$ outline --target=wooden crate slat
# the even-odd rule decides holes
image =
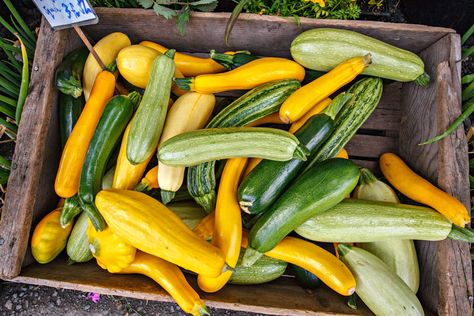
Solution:
[[[337,295],[324,286],[310,293],[296,285],[295,281],[290,278],[257,286],[247,286],[229,285],[217,293],[211,294],[198,291],[208,306],[234,310],[281,315],[371,315],[366,307],[361,304],[359,310],[352,310],[347,306],[345,297]],[[33,264],[23,269],[22,274],[13,280],[17,282],[50,286],[90,292],[99,292],[103,294],[126,296],[149,300],[166,301],[172,301],[171,297],[158,285],[150,279],[139,275],[113,275],[101,269],[93,262],[68,266],[65,258],[61,257],[47,265]],[[187,278],[192,286],[197,289],[196,281],[194,276],[188,276]],[[77,273],[80,268],[81,274]]]
[[[397,152],[398,140],[394,138],[377,136],[371,135],[355,135],[348,143],[345,148],[348,152],[350,156],[362,157],[373,158],[378,158],[382,153],[387,152]]]
[[[184,36],[179,34],[175,25],[175,19],[166,20],[156,16],[152,10],[132,9],[119,9],[97,8],[96,12],[100,19],[100,24],[84,27],[96,39],[102,37],[112,30],[133,34],[131,39],[135,42],[149,40],[157,41],[169,47],[185,51],[208,52],[203,47],[202,43],[206,43],[206,46],[221,51],[248,49],[257,55],[282,56],[289,56],[289,47],[294,37],[305,30],[317,27],[329,27],[351,29],[376,38],[382,39],[396,46],[418,52],[425,48],[448,33],[455,33],[452,29],[393,23],[386,23],[370,21],[351,21],[315,19],[302,18],[299,25],[287,18],[242,13],[239,17],[230,36],[230,47],[224,44],[224,30],[230,14],[226,13],[193,13]],[[151,25],[158,25],[167,32],[157,32]],[[126,17],[128,23],[118,23]],[[390,32],[390,37],[385,36]]]
[[[467,176],[468,172],[467,163],[467,146],[461,126],[456,133],[438,143],[424,146],[417,145],[422,141],[431,138],[444,130],[449,123],[453,121],[460,111],[459,82],[459,75],[457,62],[460,58],[459,41],[459,36],[448,34],[420,54],[432,79],[428,88],[419,87],[413,84],[404,84],[402,88],[400,139],[399,151],[401,155],[415,170],[458,198],[470,209],[469,204]],[[419,294],[424,304],[441,315],[468,315],[472,308],[472,278],[468,244],[449,241],[436,242],[417,242],[417,248],[420,265],[421,278]],[[446,74],[446,66],[437,67],[441,62],[446,62],[450,69],[450,75]],[[443,101],[450,93],[455,95]],[[454,88],[449,92],[449,87]]]

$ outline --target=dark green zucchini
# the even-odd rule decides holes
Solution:
[[[208,124],[205,128],[241,127],[249,124],[261,118],[278,111],[285,99],[300,87],[300,83],[296,80],[282,80],[262,85],[251,90],[233,102],[217,114]],[[209,213],[214,207],[216,197],[215,186],[216,188],[215,167],[215,161],[212,161],[188,168],[187,183],[189,192],[197,202]]]
[[[265,256],[263,256],[258,260],[250,267],[245,267],[241,265],[243,254],[245,249],[242,249],[240,253],[239,260],[235,268],[231,278],[229,282],[230,284],[249,285],[261,284],[269,282],[274,280],[280,277],[285,271],[287,267],[287,262]]]
[[[121,138],[123,132],[132,116],[135,105],[140,99],[138,93],[133,92],[128,96],[121,95],[113,97],[106,106],[91,141],[82,170],[78,195],[83,209],[88,215],[96,230],[101,231],[105,226],[104,220],[97,209],[94,203],[95,196],[101,188],[102,182],[102,178],[105,172],[108,161],[116,144]]]
[[[66,94],[59,92],[59,123],[61,143],[63,148],[69,136],[81,113],[85,103],[84,98],[82,95],[76,98]]]
[[[316,215],[322,213],[341,202],[356,187],[359,177],[359,170],[356,164],[349,160],[340,158],[334,158],[316,164],[294,182],[277,200],[268,211],[263,214],[251,229],[249,233],[249,247],[246,251],[244,265],[252,265],[259,256],[275,247],[288,234],[307,220]]]
[[[313,289],[317,288],[321,285],[321,281],[317,276],[310,272],[300,267],[295,265],[291,265],[291,270],[295,276],[296,279],[299,284],[304,288],[309,289]]]
[[[232,70],[258,58],[258,57],[253,55],[248,51],[239,51],[234,54],[220,53],[216,53],[215,50],[211,50],[210,55],[211,59],[212,59],[223,66],[228,70]]]
[[[82,74],[85,62],[89,54],[88,48],[83,47],[76,50],[67,55],[59,66],[56,70],[55,77],[55,83],[57,88],[63,93],[72,97],[77,98],[82,95],[82,84],[81,82]]]
[[[243,181],[240,186],[238,192],[238,201],[243,211],[250,214],[256,214],[261,213],[268,209],[276,200],[289,184],[298,174],[306,162],[296,159],[282,162],[278,161],[264,160],[259,163]],[[340,94],[323,113],[311,117],[295,135],[306,148],[310,151],[309,160],[315,155],[320,145],[328,138],[332,131],[334,123],[334,119],[342,106],[350,99],[350,95],[344,94]]]

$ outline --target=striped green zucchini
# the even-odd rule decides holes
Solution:
[[[404,82],[415,81],[422,86],[427,85],[429,81],[429,77],[424,71],[424,64],[420,57],[413,53],[393,46],[371,37],[352,31],[340,29],[324,28],[316,28],[302,33],[295,38],[291,45],[291,53],[294,60],[305,67],[311,69],[321,71],[329,71],[344,61],[357,56],[363,56],[369,53],[372,55],[372,62],[366,69],[363,74]]]
[[[373,201],[347,199],[325,212],[314,216],[295,229],[295,232],[303,237],[314,241],[327,242],[371,242],[394,239],[408,239],[437,241],[446,239],[452,230],[452,224],[443,216],[430,208],[401,204]]]
[[[166,165],[175,166],[194,166],[199,164],[205,162],[236,157],[253,157],[281,161],[286,161],[294,158],[304,160],[309,153],[308,149],[303,145],[299,141],[295,136],[285,131],[273,128],[253,127],[233,127],[229,128],[215,128],[196,130],[180,134],[169,139],[160,145],[158,152],[158,157],[160,162]]]
[[[335,157],[346,144],[355,134],[360,127],[369,117],[379,103],[383,89],[382,80],[378,78],[364,78],[352,85],[348,91],[353,97],[348,101],[336,117],[334,128],[331,135],[320,148],[318,152],[305,168],[306,172],[314,163]]]
[[[339,246],[340,258],[349,268],[353,274],[357,282],[356,293],[375,315],[385,316],[400,315],[407,315],[413,316],[424,315],[423,308],[415,294],[412,291],[394,272],[390,271],[387,265],[374,255],[360,248],[341,244]]]
[[[84,211],[79,217],[72,230],[68,240],[67,247],[67,253],[69,257],[69,263],[80,262],[86,262],[92,259],[93,255],[89,247],[89,242],[87,234],[88,224],[88,217]]]
[[[288,264],[286,262],[265,256],[263,256],[258,260],[250,267],[244,267],[241,263],[243,257],[244,249],[242,249],[240,253],[239,260],[235,268],[231,278],[229,282],[230,284],[249,285],[261,284],[269,282],[274,280],[280,277],[285,271]]]
[[[215,116],[208,124],[205,128],[235,127],[244,126],[270,114],[278,112],[281,105],[284,101],[290,95],[300,87],[300,83],[296,80],[281,80],[262,85],[251,90],[233,102]],[[215,189],[216,185],[215,172],[215,161],[211,161],[188,169],[187,183],[189,192],[197,202],[208,212],[212,210],[215,202],[216,194]]]

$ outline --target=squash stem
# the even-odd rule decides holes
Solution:
[[[161,190],[161,195],[162,203],[166,205],[167,204],[172,201],[176,193],[176,192],[164,190]]]
[[[258,58],[252,55],[249,51],[239,51],[234,54],[220,53],[216,53],[215,50],[211,50],[210,55],[211,59],[212,59],[224,67],[228,70],[231,70]]]
[[[174,58],[176,51],[175,49],[169,49],[163,54],[166,56],[172,59],[174,59]]]
[[[190,78],[177,78],[176,77],[175,82],[178,87],[179,88],[186,91],[190,91],[193,84],[194,78],[188,77]]]
[[[146,179],[142,179],[142,181],[133,189],[136,191],[140,192],[149,191],[149,189],[150,189]]]
[[[250,267],[263,256],[263,253],[259,252],[256,250],[250,247],[249,246],[246,250],[242,259],[242,261],[241,265],[244,267]]]
[[[448,234],[447,238],[454,240],[463,241],[473,243],[474,241],[474,230],[470,228],[467,228],[459,227],[453,224],[451,232]]]
[[[338,246],[339,252],[342,257],[346,255],[351,249],[351,248],[348,244],[340,243]]]
[[[335,120],[335,118],[344,105],[351,99],[353,95],[350,93],[343,92],[336,96],[326,109],[323,110],[322,113],[327,115],[333,119],[331,120]]]
[[[310,152],[303,144],[299,144],[296,148],[293,154],[293,158],[295,158],[299,160],[305,161],[307,160],[307,156],[311,153]]]
[[[134,91],[129,94],[128,93],[128,98],[130,99],[133,106],[134,110],[136,110],[141,100],[141,96],[138,92]]]
[[[73,96],[75,98],[77,98],[81,96],[83,90],[82,87],[81,82],[72,76],[67,79],[62,79],[58,78],[56,83],[58,90],[65,94]]]
[[[208,310],[206,305],[201,306],[197,312],[197,315],[202,316],[209,316],[210,314]]]
[[[423,74],[416,78],[415,81],[416,84],[421,86],[424,87],[428,86],[428,85],[430,81],[430,77],[427,73],[423,73]]]
[[[379,180],[372,174],[372,173],[369,169],[365,168],[361,168],[360,171],[360,183],[361,185],[365,185],[373,183]]]

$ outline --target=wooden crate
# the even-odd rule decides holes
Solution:
[[[120,31],[129,35],[134,43],[143,40],[152,40],[181,51],[205,53],[211,50],[247,49],[258,55],[289,57],[289,47],[292,39],[303,30],[319,27],[334,27],[354,30],[420,54],[432,79],[428,88],[422,88],[412,84],[391,83],[386,85],[380,105],[347,147],[352,158],[360,164],[375,170],[377,157],[384,151],[397,151],[418,172],[458,198],[469,208],[467,148],[462,129],[441,141],[428,146],[417,146],[419,142],[433,136],[443,130],[460,112],[460,38],[452,29],[414,25],[373,22],[301,19],[301,26],[283,18],[243,14],[236,24],[230,40],[231,48],[225,45],[223,39],[228,13],[195,13],[187,27],[185,36],[179,36],[174,21],[157,17],[151,10],[131,9],[99,9],[100,24],[86,27],[86,32],[95,40],[113,31]],[[63,257],[48,265],[33,264],[28,247],[31,229],[45,213],[53,209],[58,199],[54,192],[53,185],[60,155],[57,110],[57,93],[53,83],[54,70],[66,54],[79,45],[79,40],[72,30],[54,31],[43,21],[38,41],[28,97],[19,130],[6,199],[0,222],[0,277],[12,281],[134,297],[144,299],[170,301],[170,297],[155,283],[143,277],[122,275],[110,275],[92,263],[68,266]],[[472,272],[468,244],[452,241],[417,243],[421,272],[421,285],[419,296],[426,309],[440,315],[467,315],[471,314]],[[323,287],[311,293],[305,292],[288,277],[262,286],[229,286],[215,294],[202,294],[207,304],[215,307],[283,315],[310,314],[328,315],[371,314],[365,307],[355,311],[348,308],[344,298]]]

